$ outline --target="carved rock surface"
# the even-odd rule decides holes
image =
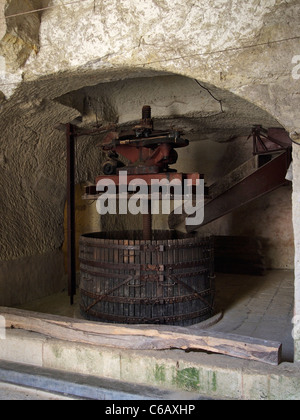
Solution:
[[[299,55],[300,1],[266,0],[218,0],[214,1],[146,0],[139,1],[123,0],[85,0],[81,2],[24,0],[0,0],[0,58],[5,61],[5,72],[0,60],[0,195],[0,260],[9,261],[57,250],[62,246],[65,198],[66,156],[64,133],[55,129],[56,125],[81,117],[86,125],[111,120],[124,124],[131,124],[141,105],[151,102],[155,116],[162,124],[181,124],[192,136],[192,140],[233,141],[236,135],[245,135],[252,124],[284,126],[297,141],[300,131],[299,101],[300,81],[292,77],[294,56]],[[101,156],[96,147],[101,138],[80,138],[77,151],[77,181],[92,181],[99,170]],[[45,10],[3,20],[5,16],[29,11],[39,7]],[[224,148],[218,163],[223,163]]]

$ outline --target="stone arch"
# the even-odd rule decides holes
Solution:
[[[259,123],[265,126],[279,126],[278,122],[263,110],[235,95],[194,79],[174,74],[150,71],[141,73],[127,73],[127,78],[122,78],[118,75],[92,86],[85,86],[55,98],[55,102],[77,111],[80,118],[75,122],[81,126],[87,127],[99,124],[118,123],[121,129],[131,128],[134,123],[139,120],[142,106],[146,103],[151,105],[157,129],[174,125],[180,127],[192,142],[193,158],[188,150],[182,152],[182,159],[179,163],[179,169],[184,172],[193,170],[203,172],[208,175],[207,182],[210,184],[216,179],[251,157],[252,149],[251,141],[246,145],[244,137],[248,136],[254,123]],[[99,157],[99,149],[95,146],[101,140],[91,138],[84,140],[80,139],[77,149],[79,156],[78,162],[79,166],[77,182],[94,182],[94,177],[100,172]],[[234,156],[234,160],[226,166],[220,164],[226,157],[226,148],[229,140],[229,152]],[[156,226],[167,229],[167,217],[157,221]],[[104,229],[114,228],[116,223],[115,218],[104,224]],[[84,209],[81,204],[79,224],[88,229],[87,225],[82,220]],[[118,221],[119,229],[126,228],[133,221],[122,222]],[[236,143],[232,144],[233,140],[241,138],[237,149],[242,145],[239,153],[235,153]],[[214,145],[212,149],[215,158],[209,156],[207,145]],[[99,80],[99,75],[96,71],[89,79],[94,81]],[[94,216],[90,229],[97,229],[97,221]],[[197,144],[201,139],[204,147],[198,149]],[[218,172],[214,173],[211,168],[212,164],[218,168]],[[211,229],[208,233],[214,233],[218,229]],[[75,85],[79,85],[74,77]],[[91,208],[86,208],[89,214]]]
[[[62,23],[59,1],[53,0],[54,8],[43,13],[39,33],[39,50],[33,48],[26,61],[7,69],[7,83],[2,84],[0,127],[3,139],[0,151],[0,164],[4,172],[0,180],[2,196],[0,225],[3,241],[0,258],[12,267],[18,259],[29,258],[59,249],[63,239],[62,230],[62,211],[64,199],[63,171],[63,136],[52,129],[57,122],[66,122],[78,117],[78,110],[52,101],[57,97],[89,85],[148,75],[176,74],[198,80],[216,96],[215,88],[232,93],[263,109],[289,131],[294,141],[299,142],[300,123],[299,116],[299,84],[292,76],[294,55],[299,54],[298,43],[300,7],[298,1],[257,2],[221,1],[214,2],[213,9],[209,1],[191,2],[152,1],[147,3],[111,0],[97,5],[88,2],[63,8],[64,26],[62,31],[57,30]],[[299,234],[297,225],[299,185],[299,150],[294,146],[294,227],[297,244]],[[20,278],[22,288],[22,269],[10,279]],[[41,265],[37,264],[37,279],[41,270]],[[25,2],[38,5],[39,1],[29,0]],[[299,312],[299,297],[297,297],[296,313]],[[41,232],[44,239],[37,240]],[[299,256],[296,248],[296,262]]]
[[[159,125],[180,125],[194,141],[201,139],[205,142],[215,140],[215,151],[219,146],[224,154],[226,142],[249,134],[252,125],[258,123],[267,126],[279,125],[276,118],[233,93],[196,79],[169,72],[131,68],[127,66],[112,70],[82,72],[78,69],[58,76],[49,75],[38,80],[23,83],[3,107],[1,128],[7,140],[2,153],[2,164],[4,169],[4,176],[1,181],[4,193],[4,214],[2,218],[3,238],[2,258],[7,261],[26,258],[35,258],[36,255],[55,254],[54,261],[61,260],[59,250],[63,242],[63,212],[65,196],[65,134],[54,128],[60,123],[66,123],[81,116],[84,124],[115,122],[125,126],[140,118],[140,109],[145,102],[153,106],[153,115]],[[78,146],[77,182],[88,181],[92,182],[99,168],[99,157],[96,146],[100,138],[83,138]],[[98,102],[100,114],[93,112],[93,106],[87,104],[86,98]],[[245,157],[246,150],[242,150],[241,156],[236,157],[238,165]],[[180,169],[187,172],[190,165],[186,163]],[[193,163],[194,171],[199,171],[196,159]],[[10,192],[12,187],[15,191],[13,201]]]

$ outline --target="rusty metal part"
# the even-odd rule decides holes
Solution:
[[[143,134],[147,129],[149,134],[153,131],[154,127],[154,125],[153,120],[151,115],[152,113],[151,106],[147,105],[144,105],[142,109],[142,118],[140,124],[140,125],[135,126],[133,129],[138,137],[139,135],[143,135]]]
[[[103,165],[103,173],[106,175],[111,175],[115,174],[118,168],[121,168],[125,166],[122,162],[118,160],[118,155],[111,153],[110,155],[109,153],[108,159]]]
[[[174,149],[188,146],[189,141],[181,137],[182,133],[180,131],[172,130],[158,131],[154,130],[154,125],[151,116],[151,106],[144,106],[142,112],[142,118],[139,124],[134,127],[131,132],[122,135],[117,132],[108,133],[101,145],[102,150],[107,153],[114,153],[122,156],[129,160],[130,164],[125,168],[129,174],[139,174],[167,172],[171,171],[168,166],[175,164],[178,158],[178,154]],[[114,173],[118,172],[117,166]]]

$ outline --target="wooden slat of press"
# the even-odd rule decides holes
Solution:
[[[186,251],[183,247],[184,240],[180,239],[178,241],[178,245],[180,246],[180,250],[179,254],[180,262],[184,263],[185,261],[186,263]],[[190,312],[190,302],[182,302],[180,305],[180,314],[186,314]],[[180,296],[187,294],[189,292],[182,286],[181,285],[180,292]],[[183,277],[180,278],[183,279],[184,283],[188,281]],[[181,269],[181,274],[183,270],[184,269]]]
[[[128,264],[129,262],[129,250],[124,248],[123,253],[123,262],[124,264]],[[128,298],[129,296],[129,286],[127,285],[126,284],[123,288],[123,296]],[[128,303],[124,303],[123,310],[124,308],[124,316],[129,316],[129,305]],[[124,246],[128,246],[129,242],[128,240],[127,240],[122,241],[122,242]],[[129,269],[124,269],[124,274],[126,274],[126,276],[129,276]]]
[[[212,237],[211,236],[208,240],[210,250],[209,255],[210,259],[209,264],[209,271],[210,281],[209,281],[211,292],[211,301],[212,305],[214,304],[215,286],[215,267],[214,248],[214,238]]]
[[[117,273],[117,266],[119,259],[119,255],[118,250],[119,249],[115,248],[113,250],[113,262],[115,269],[114,268],[114,273]],[[119,315],[119,309],[120,311],[119,304],[119,303],[114,303],[114,315]],[[114,284],[114,286],[115,288],[120,280],[119,279],[115,279]],[[113,239],[113,245],[118,245],[118,240]],[[119,290],[116,290],[114,293],[115,296],[119,296]]]
[[[111,246],[113,244],[113,240],[109,240],[109,242],[110,248],[109,246],[108,253],[108,262],[112,265],[112,269],[110,270],[111,274],[110,278],[109,279],[109,288],[111,289],[115,287],[116,283],[116,279],[115,279],[113,267],[114,267],[114,251],[112,247]],[[114,309],[115,303],[111,302],[109,302],[108,305],[108,313],[111,315],[115,314],[114,313]],[[109,296],[112,296],[116,293],[113,293]]]
[[[194,290],[199,290],[199,278],[194,271],[193,275],[189,276],[187,282]],[[191,247],[185,249],[185,258],[186,262],[190,262],[194,261],[194,249],[195,248]],[[194,308],[196,308],[196,304],[195,306],[196,301],[192,300],[191,302],[187,302],[188,311],[191,313],[194,312]]]
[[[153,297],[153,283],[152,281],[148,281],[146,285],[146,296],[150,298]],[[146,265],[148,264],[152,264],[152,254],[151,252],[147,250],[145,254],[146,256]],[[152,316],[152,305],[147,305],[146,310],[146,316],[147,318],[151,318]],[[145,243],[146,246],[152,244],[152,241],[147,240]]]
[[[93,277],[94,291],[98,296],[103,295],[105,292],[105,281],[103,278],[99,277],[100,278]],[[104,261],[104,250],[102,246],[101,248],[97,250],[98,249],[94,248],[94,254],[96,251],[97,255],[97,260],[99,257],[99,260],[102,264]],[[98,311],[100,307],[103,308],[104,303],[102,302],[97,303],[92,309],[96,311],[97,309]],[[104,241],[103,239],[99,239],[101,245]],[[93,272],[97,270],[96,266],[95,268],[92,268]]]
[[[180,239],[178,242],[180,246],[182,254],[182,259],[179,261],[183,263],[186,262],[186,249],[184,248],[183,247],[184,240]],[[182,309],[181,313],[184,314],[188,314],[186,313],[190,312],[190,302],[188,306],[185,301],[182,304]],[[189,282],[189,279],[183,278],[184,282],[187,283]],[[186,294],[186,290],[184,289],[182,289],[182,294]]]
[[[165,281],[166,283],[166,279],[163,273],[159,272],[159,280],[157,290],[157,296],[160,298],[165,297],[167,292],[166,288],[164,286]],[[157,262],[158,265],[164,265],[165,263],[166,255],[166,251],[164,252],[160,251],[160,246],[164,245],[164,241],[160,240],[158,241],[157,242],[157,250],[156,254]],[[166,314],[165,307],[165,305],[161,304],[157,305],[157,316],[161,318],[163,316]]]
[[[96,284],[95,279],[92,274],[87,274],[86,272],[85,277],[87,280],[86,285],[86,289],[83,290],[87,290],[92,293],[99,293],[100,286],[99,284],[99,280]],[[92,301],[89,297],[84,297],[85,304],[88,304],[85,306],[89,306]],[[90,259],[94,258],[94,251],[93,254],[84,254],[86,255],[86,259]],[[88,245],[85,245],[86,252],[91,252],[91,250]],[[94,272],[94,268],[88,271]]]
[[[194,247],[191,247],[186,249],[187,255],[187,261],[190,262],[195,261],[195,252]],[[189,277],[189,284],[193,289],[198,290],[197,277],[195,273],[194,272],[193,276]],[[190,303],[190,312],[194,312],[195,310],[195,300],[192,300]]]
[[[146,255],[144,250],[142,249],[145,244],[145,242],[146,241],[142,240],[140,241],[139,242],[141,247],[140,256],[140,265],[143,266],[146,264]],[[146,284],[145,280],[141,281],[140,279],[142,285],[140,295],[141,299],[146,298]],[[141,304],[140,313],[141,318],[146,317],[146,306],[145,304]]]
[[[195,278],[194,285],[195,290],[200,291],[201,291],[201,284],[204,283],[204,277],[206,276],[206,272],[205,274],[196,276]],[[200,247],[194,246],[193,249],[193,255],[194,261],[198,262],[200,261],[199,258],[200,253],[199,250]],[[195,312],[200,310],[201,305],[199,299],[195,299],[193,302],[193,306],[192,307]],[[203,268],[205,268],[204,265]]]
[[[205,261],[202,264],[201,262],[205,257],[206,251],[203,250],[205,250],[205,246],[204,244],[200,246],[199,246],[196,254],[197,260],[199,263],[199,265],[203,270],[207,268],[207,265]],[[208,273],[206,272],[198,276],[197,292],[198,291],[203,291],[203,289],[206,289],[205,284],[208,282],[206,281]],[[201,310],[202,307],[203,309],[204,303],[200,301],[202,300],[197,299],[195,302],[196,306],[196,310]]]
[[[122,263],[123,263],[123,251],[122,249],[118,249],[118,259],[117,264]],[[118,315],[124,315],[124,305],[123,303],[119,303],[118,307],[119,311],[118,310]],[[123,297],[124,295],[124,286],[121,286],[118,290],[118,295],[119,297]],[[123,240],[117,240],[118,245],[122,245],[123,244]],[[122,271],[119,267],[118,272],[119,274],[123,274],[123,269]],[[121,283],[121,281],[119,278],[119,282]]]
[[[140,270],[136,270],[136,276],[137,276],[134,283],[136,287],[135,288],[135,297],[138,299],[142,298],[141,297],[141,285],[140,274]],[[135,317],[140,318],[141,316],[141,307],[140,303],[138,303],[134,305],[134,313]],[[134,263],[140,266],[140,251],[138,250],[134,250]],[[134,245],[138,245],[140,241],[135,240],[134,242],[133,240]],[[135,236],[136,238],[136,233]]]
[[[98,296],[102,294],[103,292],[102,288],[104,287],[103,280],[102,278],[97,278],[93,276],[93,279],[91,283],[93,284],[93,290],[91,290],[92,292],[97,294]],[[103,256],[102,254],[103,250],[102,248],[98,249],[94,248],[93,251],[94,255],[93,256],[94,259],[96,256],[96,260],[102,262],[103,262]],[[99,304],[98,304],[92,309],[95,309],[101,305]],[[92,266],[91,271],[96,271],[96,266],[94,269]],[[101,244],[101,239],[100,242]]]
[[[159,283],[156,280],[155,282],[151,282],[152,290],[152,297],[159,297],[159,288],[157,283]],[[158,263],[158,252],[156,251],[152,251],[150,252],[152,261],[151,264],[153,265],[157,265]],[[152,306],[152,317],[155,318],[159,316],[158,306],[160,306],[156,304]],[[156,247],[157,243],[158,242],[153,240],[152,243],[151,241],[153,247]],[[153,270],[152,274],[159,274],[158,272],[154,271]]]
[[[176,283],[174,286],[174,296],[178,297],[180,295],[179,290],[179,285],[177,282],[176,278],[172,278],[172,280],[171,278],[172,283]],[[173,251],[173,254],[174,264],[180,261],[179,258],[179,251],[178,247],[175,247]],[[180,312],[180,303],[174,303],[173,306],[173,311],[175,314],[179,314]],[[175,276],[176,277],[176,275],[174,272]]]
[[[174,263],[173,255],[173,251],[172,249],[168,249],[166,255],[167,259],[166,263],[169,265],[175,264]],[[174,286],[169,285],[171,286],[166,287],[166,296],[169,297],[174,297]],[[167,315],[172,316],[174,315],[174,303],[169,303],[168,306]],[[166,281],[168,284],[172,284],[173,282],[173,280],[167,276]],[[172,245],[174,241],[172,240],[168,240],[168,244],[171,246]]]
[[[182,251],[179,246],[179,240],[177,240],[177,244],[178,246],[176,250],[176,257],[178,262],[180,262],[182,258]],[[182,295],[181,291],[182,287],[180,283],[179,283],[176,278],[177,284],[177,296],[181,296]],[[182,310],[182,304],[179,302],[178,302],[175,307],[176,309],[176,313],[180,314]],[[176,277],[176,274],[175,275]]]
[[[129,288],[129,297],[134,298],[135,296],[136,291],[134,290],[137,289],[133,286],[135,286],[135,281],[136,280],[130,282],[130,284],[134,287],[130,287]],[[135,252],[134,250],[130,250],[129,253],[129,264],[134,264],[135,262]],[[129,315],[130,317],[134,317],[134,304],[129,304]],[[129,246],[134,245],[134,241],[132,240],[129,241]]]
[[[89,290],[90,292],[90,286],[89,286],[91,282],[87,281],[90,279],[90,275],[82,272],[81,277],[81,283],[80,287],[84,290]],[[85,259],[89,258],[87,256],[88,248],[85,242],[84,245],[82,245],[83,250],[82,251],[80,254],[82,259]],[[81,297],[81,301],[84,307],[87,307],[88,305],[88,299],[86,296],[82,295]],[[84,266],[82,265],[84,264],[80,263],[80,267]]]
[[[109,277],[106,277],[105,280],[105,293],[107,293],[111,288],[111,281]],[[104,262],[107,263],[109,262],[109,250],[108,248],[104,248]],[[109,304],[106,299],[105,297],[104,300],[104,309],[105,313],[109,313]],[[110,270],[108,269],[105,271],[110,274]]]

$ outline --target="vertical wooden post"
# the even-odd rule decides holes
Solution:
[[[68,261],[67,265],[68,277],[68,294],[70,297],[70,304],[73,305],[74,301],[74,295],[76,295],[76,262],[75,239],[75,143],[76,137],[74,125],[67,124],[66,130],[67,144],[67,244],[68,252],[67,250]]]

